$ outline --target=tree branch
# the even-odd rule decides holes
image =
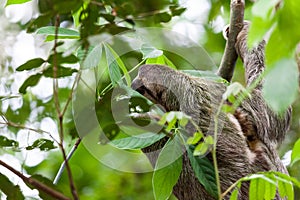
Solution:
[[[230,82],[232,78],[235,66],[236,61],[238,57],[238,56],[235,49],[236,40],[238,33],[243,29],[244,11],[245,4],[244,0],[231,0],[230,22],[229,29],[228,38],[226,44],[225,50],[219,69],[217,73],[220,76]]]
[[[40,182],[38,180],[28,177],[27,177],[20,172],[16,170],[12,167],[1,160],[0,161],[0,165],[1,165],[16,175],[22,179],[25,183],[30,185],[37,189],[42,191],[46,193],[56,199],[63,200],[69,200],[71,199],[65,196],[61,193]]]
[[[60,143],[52,136],[50,132],[45,131],[41,129],[36,129],[32,128],[19,124],[9,121],[3,116],[1,114],[1,116],[4,121],[5,122],[0,122],[0,125],[4,125],[12,127],[21,129],[25,129],[31,131],[42,134],[43,133],[44,133],[50,136],[52,140],[58,144]]]
[[[55,37],[53,50],[54,54],[53,61],[53,93],[56,110],[58,116],[59,126],[59,131],[60,141],[59,146],[62,153],[64,162],[66,167],[70,186],[70,189],[74,200],[78,200],[79,198],[77,192],[72,175],[70,166],[69,165],[66,153],[64,147],[63,143],[64,141],[64,132],[63,121],[64,113],[65,111],[61,112],[59,98],[59,92],[57,76],[58,66],[57,54],[58,40],[58,31],[60,23],[60,16],[56,14],[55,25]],[[70,105],[67,102],[66,106]],[[70,101],[70,99],[67,100]]]

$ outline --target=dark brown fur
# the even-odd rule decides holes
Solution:
[[[289,126],[290,116],[290,109],[284,117],[279,117],[268,108],[262,97],[261,90],[261,85],[260,83],[252,93],[250,98],[246,99],[236,111],[233,115],[224,113],[219,114],[217,148],[217,157],[222,193],[236,181],[240,178],[253,173],[272,170],[287,173],[276,151],[277,145],[281,143]],[[162,105],[168,111],[181,111],[192,117],[193,120],[197,123],[204,134],[209,135],[213,135],[214,131],[214,117],[221,101],[222,95],[227,88],[224,84],[190,76],[161,65],[145,65],[140,67],[138,76],[133,82],[132,87],[154,102]],[[237,37],[236,49],[245,66],[245,74],[248,86],[252,83],[264,69],[264,41],[251,51],[249,51],[246,45],[247,29],[247,24]],[[172,191],[179,200],[209,200],[214,198],[208,194],[196,178],[192,168],[185,152],[183,159],[183,169],[178,182]],[[242,185],[239,195],[240,200],[248,199],[248,194],[249,184],[246,183]],[[160,148],[165,142],[165,139],[145,149],[145,152],[153,151]],[[195,128],[188,123],[187,131],[190,136],[195,132]],[[153,164],[157,158],[157,154],[150,158]],[[229,200],[229,194],[224,198]],[[207,158],[212,159],[209,153]],[[281,199],[277,194],[276,199]]]

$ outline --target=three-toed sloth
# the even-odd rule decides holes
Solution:
[[[277,146],[281,143],[284,138],[289,126],[291,112],[290,108],[283,116],[279,116],[272,111],[266,104],[262,96],[261,87],[260,82],[251,93],[251,97],[246,98],[236,110],[233,114],[225,113],[221,112],[219,116],[219,124],[217,142],[217,160],[220,178],[221,190],[223,192],[240,178],[255,173],[265,171],[278,171],[283,173],[287,173],[286,169],[283,165],[276,150]],[[206,135],[213,135],[214,117],[221,102],[222,96],[226,89],[226,85],[209,80],[191,76],[162,65],[143,65],[139,70],[138,75],[132,84],[132,88],[136,90],[155,103],[159,104],[164,107],[166,111],[181,111],[188,115],[197,123],[201,130]],[[246,80],[248,86],[254,82],[265,68],[264,63],[264,41],[250,51],[247,47],[247,39],[248,25],[246,24],[240,33],[239,33],[235,47],[238,54],[244,63]],[[199,182],[195,176],[186,153],[183,156],[183,169],[179,179],[172,191],[179,200],[209,200],[214,198],[208,194],[204,188]],[[239,199],[244,200],[248,199],[249,187],[249,183],[243,183],[239,191]],[[166,140],[162,140],[142,150],[146,152],[153,151],[161,147]],[[195,131],[195,127],[187,125],[187,133],[192,135]],[[207,157],[212,161],[212,156],[208,153]],[[278,193],[275,199],[280,199]],[[224,198],[229,200],[229,194]],[[157,157],[149,159],[155,161]]]

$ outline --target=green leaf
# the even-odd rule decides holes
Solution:
[[[293,177],[289,176],[289,175],[274,171],[275,172],[270,172],[274,175],[273,176],[275,175],[277,179],[288,183],[292,182],[294,185],[300,188],[300,182],[296,179]]]
[[[178,69],[177,68],[174,64],[174,63],[169,60],[164,54],[163,56],[165,63],[165,64],[174,69]]]
[[[58,36],[57,34],[58,39],[79,39],[80,37],[80,36],[79,32],[71,29],[63,28],[59,27],[58,30]],[[53,26],[45,26],[47,27],[43,27],[39,29],[38,29],[36,33],[39,34],[43,34],[47,35],[46,41],[53,41],[55,38],[55,29],[57,29]]]
[[[258,196],[258,183],[259,179],[252,179],[250,183],[249,194],[249,200],[260,200]]]
[[[278,181],[278,190],[281,197],[284,198],[286,195],[287,199],[294,199],[294,194],[293,187],[291,183],[282,181]]]
[[[174,138],[169,140],[160,153],[155,167],[155,172],[154,170],[152,181],[154,193],[154,196],[156,200],[164,200],[168,199],[172,192],[174,186],[177,182],[179,178],[182,168],[182,147],[180,142],[180,138],[177,134]]]
[[[248,39],[248,45],[249,49],[251,49],[264,39],[263,38],[266,34],[271,28],[274,22],[274,19],[277,13],[276,11],[275,13],[275,7],[278,2],[279,1],[273,0],[261,0],[256,2],[252,8],[253,19],[251,21],[251,25],[249,30]]]
[[[250,96],[249,92],[248,92],[244,86],[237,82],[233,82],[235,83],[230,84],[227,88],[225,92],[222,97],[224,101],[228,99],[231,103],[234,103],[235,98],[237,95],[241,95]]]
[[[26,92],[26,89],[29,87],[37,85],[42,75],[43,74],[35,74],[37,75],[33,75],[26,79],[19,89],[19,92],[23,94],[27,93]]]
[[[19,143],[17,141],[9,139],[7,137],[0,135],[0,147],[18,147],[19,145]]]
[[[30,150],[38,148],[42,151],[48,151],[56,148],[58,147],[54,146],[54,142],[50,140],[46,139],[45,139],[41,138],[43,139],[38,139],[35,141],[34,141],[32,145],[26,147],[26,150]]]
[[[106,55],[107,62],[109,69],[109,73],[112,84],[115,85],[121,80],[122,76],[120,70],[120,69],[123,71],[127,85],[131,85],[131,79],[126,68],[124,64],[120,58],[117,54],[108,44],[104,44],[105,51]]]
[[[300,139],[298,139],[295,144],[292,151],[291,158],[291,164],[290,164],[291,166],[295,163],[300,160]]]
[[[213,137],[209,135],[205,137],[203,142],[200,142],[195,148],[193,154],[195,156],[202,156],[204,155],[209,151],[213,144],[214,143],[213,138]]]
[[[267,74],[263,87],[263,96],[269,106],[276,112],[280,114],[284,113],[287,109],[293,102],[296,98],[298,93],[298,74],[297,65],[294,60],[290,59],[283,59],[276,63],[273,69]]]
[[[53,3],[53,9],[54,11],[59,13],[62,14],[67,14],[71,12],[75,12],[79,9],[82,4],[82,1],[78,0],[65,0],[63,1],[56,1],[54,5]]]
[[[110,141],[114,139],[120,132],[120,129],[118,125],[114,123],[111,123],[103,127],[103,134],[100,134],[100,140],[99,138],[100,144],[106,144]]]
[[[145,60],[147,61],[144,63],[149,64],[156,64],[165,65],[166,63],[163,55],[153,58],[149,58]]]
[[[186,142],[188,145],[194,145],[198,143],[203,137],[203,134],[198,132],[195,132],[193,136],[193,137],[188,138]]]
[[[40,67],[40,66],[46,61],[41,58],[34,58],[36,59],[32,59],[23,64],[16,69],[16,71],[20,71],[29,70]]]
[[[111,14],[107,14],[101,13],[100,16],[104,18],[106,20],[111,23],[113,23],[115,19],[115,16]]]
[[[147,52],[145,52],[144,51],[144,56],[155,56],[159,56],[157,57],[150,57],[146,59],[146,64],[155,64],[166,65],[170,67],[170,68],[177,69],[177,68],[166,56],[162,54],[162,55],[159,54],[161,53],[157,51],[161,51],[159,50],[155,51],[157,52],[148,52],[150,54],[147,55]],[[149,48],[148,50],[150,50]]]
[[[51,12],[46,13],[48,14],[41,15],[35,19],[31,21],[27,27],[27,32],[30,33],[34,32],[36,29],[44,26],[47,26],[50,22],[52,18],[53,17]],[[39,1],[42,2],[46,2],[44,1]]]
[[[269,182],[265,182],[265,186],[264,197],[266,199],[274,199],[276,194],[276,185],[273,184]]]
[[[199,156],[195,157],[193,154],[194,147],[190,146],[188,146],[187,149],[188,156],[191,163],[191,165],[196,176],[199,181],[204,187],[208,193],[212,196],[216,198],[218,197],[218,193],[216,181],[215,177],[215,173],[213,164],[209,161],[207,157],[200,158]]]
[[[165,22],[163,23],[169,22],[172,18],[172,17],[169,13],[165,12],[161,13],[157,13],[159,14],[154,15],[154,19],[155,23],[156,23]]]
[[[238,200],[238,188],[237,188],[236,189],[235,188],[231,194],[230,199],[231,200]]]
[[[272,69],[276,66],[277,62],[280,62],[282,58],[286,58],[293,59],[294,53],[294,47],[293,43],[290,39],[290,36],[282,33],[283,30],[279,30],[278,26],[273,32],[267,44],[265,50],[266,54],[266,63],[267,67]]]
[[[128,137],[120,139],[113,140],[108,143],[120,149],[141,149],[149,146],[153,144],[166,136],[165,134],[160,134],[154,133],[148,132],[150,133],[145,133],[140,135],[136,135],[131,137]]]
[[[97,45],[89,52],[88,53],[84,60],[81,64],[81,68],[83,69],[87,69],[97,67],[99,65],[102,55],[102,45],[100,44],[101,45]]]
[[[56,78],[67,77],[65,76],[70,76],[74,73],[79,71],[77,69],[67,68],[62,66],[58,66],[57,72],[56,74]],[[43,75],[46,77],[54,78],[53,69],[53,65],[52,65],[47,68],[47,69],[43,71]]]
[[[182,13],[186,11],[186,8],[184,8],[180,7],[176,5],[174,6],[170,6],[169,8],[172,14],[172,16],[178,16],[182,14]]]
[[[56,62],[55,64],[58,65],[65,63],[68,64],[76,64],[78,62],[78,58],[74,55],[72,54],[67,56],[63,56],[63,53],[59,53],[55,54],[51,54],[47,60],[50,64],[54,65],[54,64],[55,60]]]
[[[143,59],[154,58],[155,58],[159,57],[163,55],[163,51],[160,50],[148,44],[142,44],[141,49],[141,51],[143,55]],[[156,63],[159,64],[165,64],[165,62],[161,63]]]
[[[7,0],[6,6],[16,4],[22,4],[30,1],[32,0]]]
[[[25,199],[25,198],[22,193],[19,186],[18,185],[14,185],[7,177],[0,173],[0,191],[4,193],[7,197],[6,199],[9,200],[20,200]]]
[[[270,66],[283,58],[287,58],[294,59],[294,51],[300,40],[300,33],[297,27],[299,23],[300,19],[299,13],[300,11],[300,7],[297,1],[286,1],[280,6],[276,12],[278,15],[278,20],[276,20],[276,26],[273,27],[274,30],[272,34],[266,47],[266,57],[267,65]]]

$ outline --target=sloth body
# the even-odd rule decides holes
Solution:
[[[261,87],[261,82],[252,92],[250,98],[245,99],[235,112],[234,114],[225,113],[221,112],[218,119],[217,159],[222,193],[239,179],[250,174],[265,171],[278,171],[283,173],[287,173],[286,169],[283,165],[276,150],[277,145],[281,143],[289,126],[290,118],[290,109],[282,118],[275,114],[266,104],[262,96]],[[205,79],[188,75],[161,65],[144,65],[140,67],[138,75],[133,82],[132,87],[155,103],[159,104],[167,111],[181,111],[190,116],[197,124],[205,135],[214,135],[214,119],[226,88],[224,84]],[[243,61],[245,66],[245,74],[248,86],[260,75],[264,68],[264,42],[260,43],[257,47],[249,51],[246,45],[247,27],[245,27],[237,37],[236,50]],[[196,178],[186,153],[183,156],[183,169],[179,179],[172,191],[179,200],[209,200],[214,198],[208,194]],[[243,183],[239,192],[239,200],[248,199],[249,187],[249,183]],[[166,141],[162,140],[143,150],[145,152],[153,151],[162,147]],[[186,127],[187,134],[192,135],[196,130],[190,123]],[[158,156],[154,154],[155,157],[149,158],[153,165]],[[208,153],[207,157],[212,160],[211,155]],[[278,193],[275,199],[280,199]],[[229,200],[229,194],[224,198]]]

